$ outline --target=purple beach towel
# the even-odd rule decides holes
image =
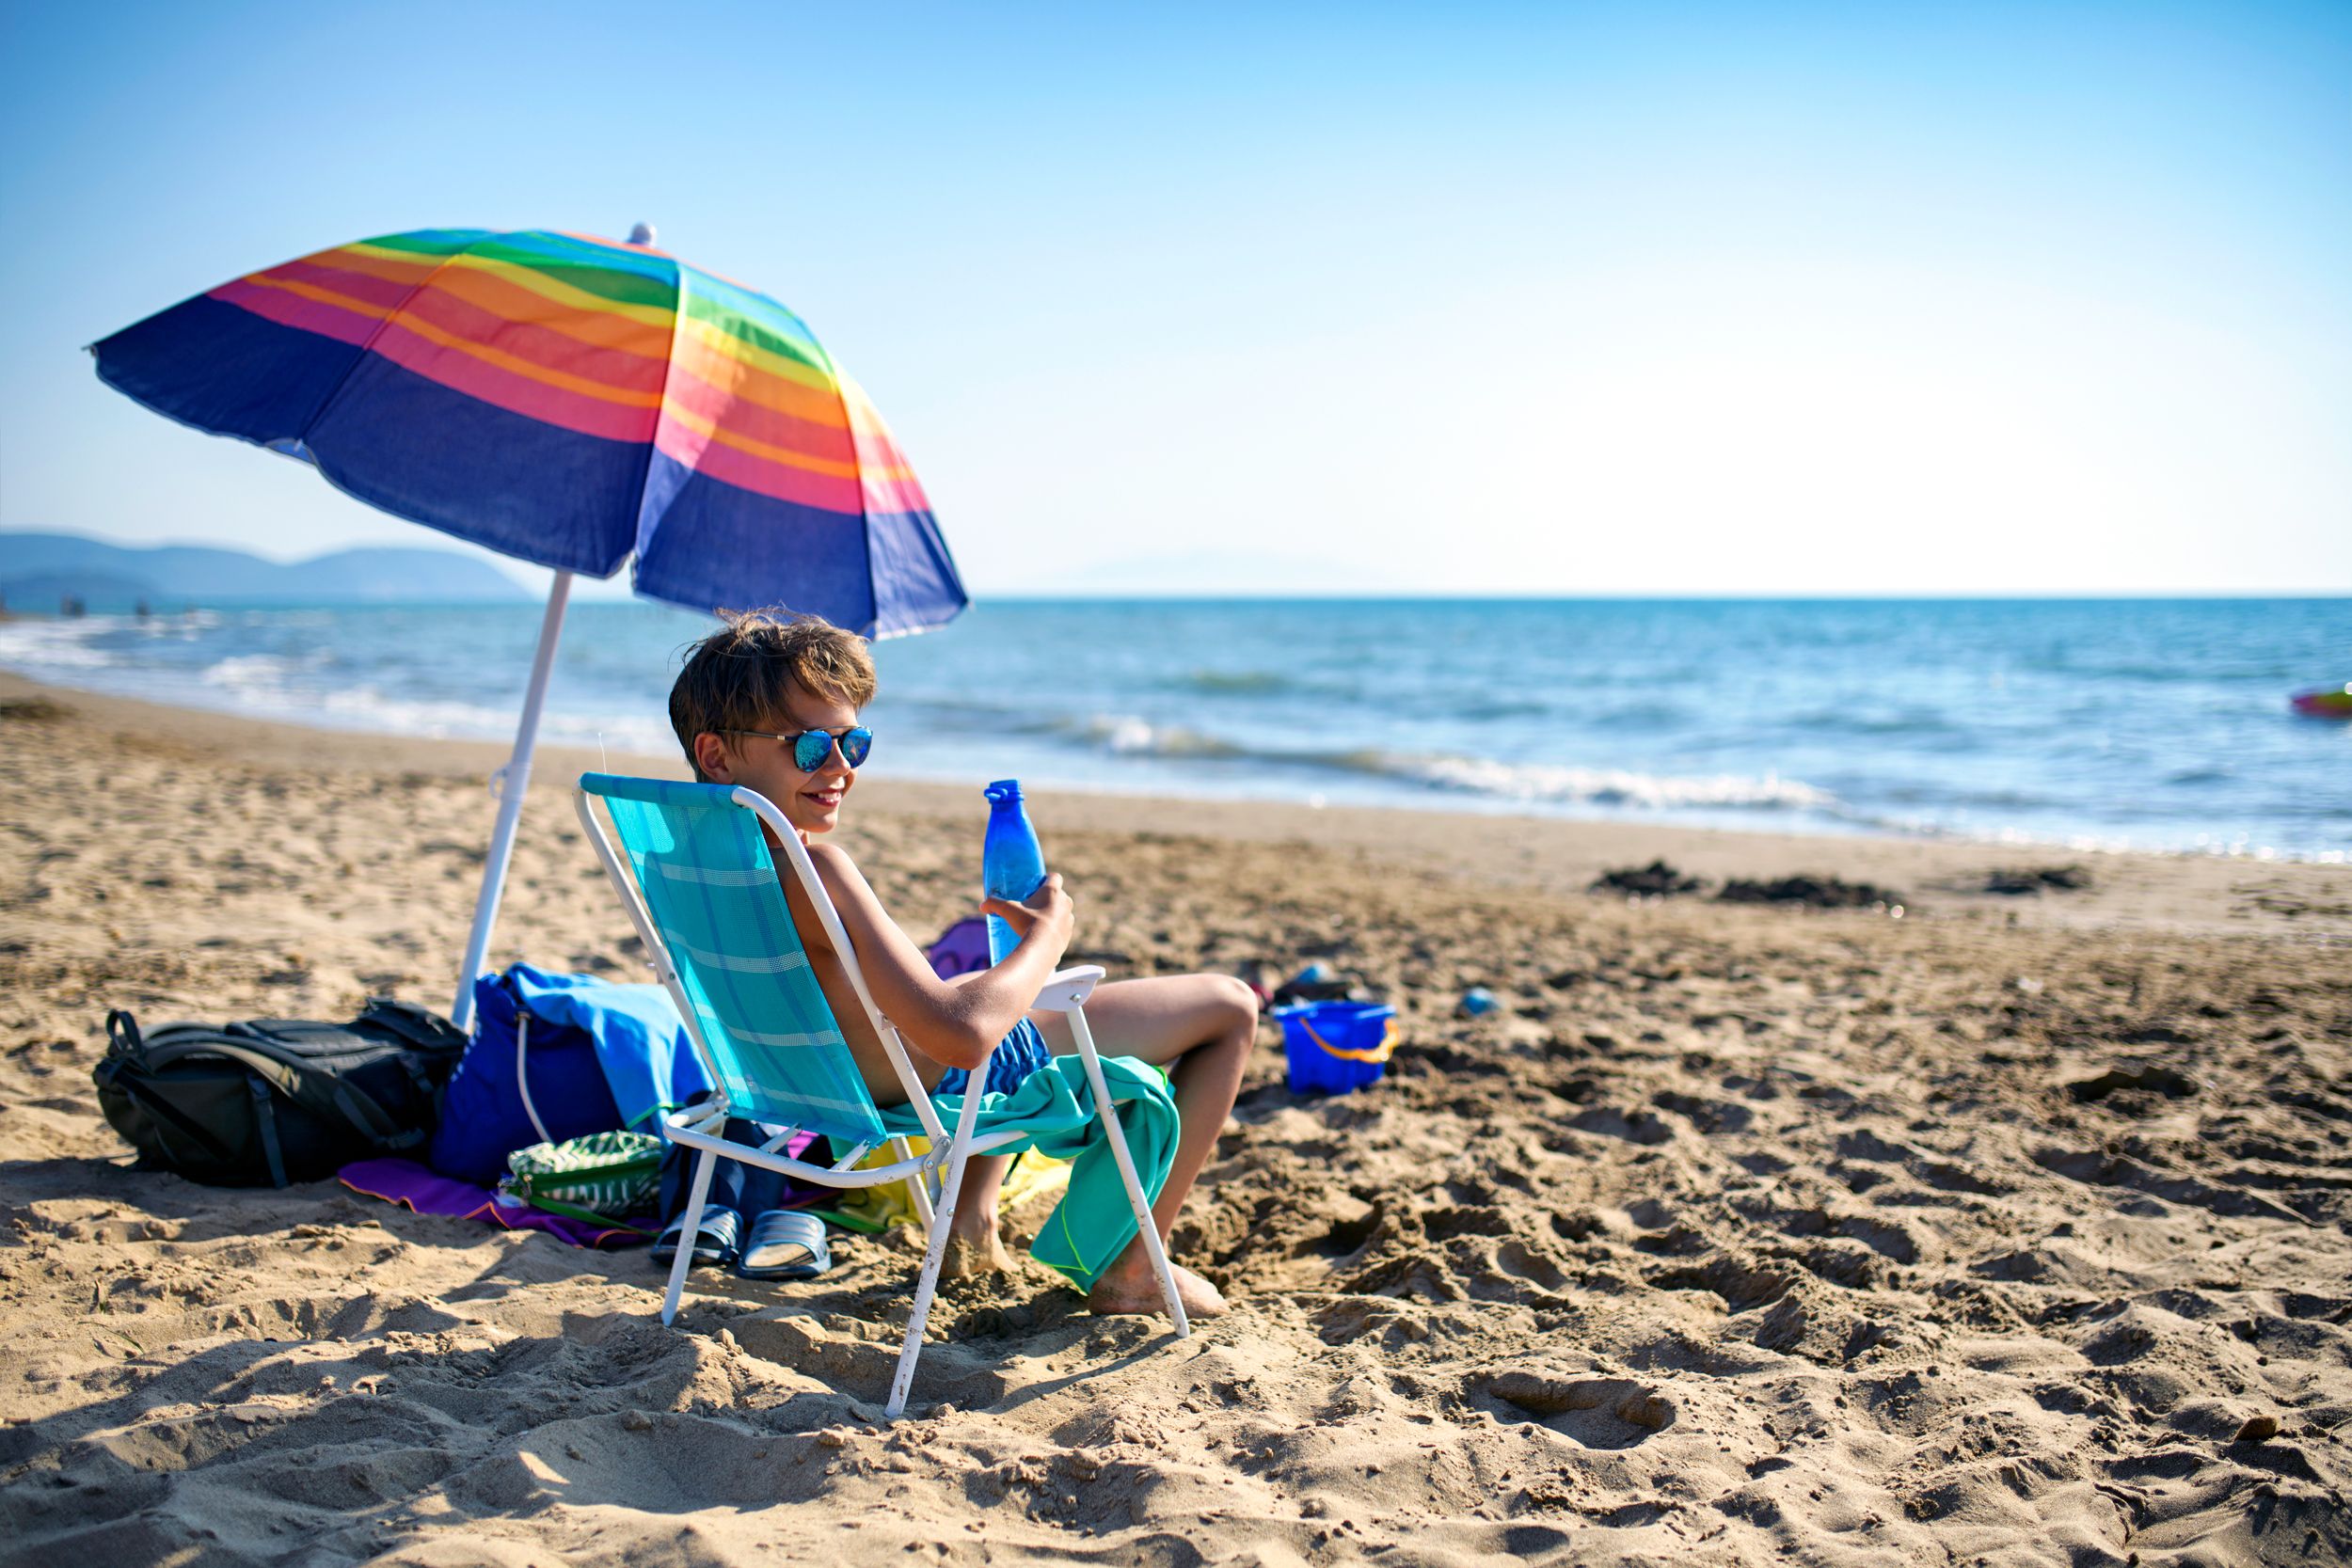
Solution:
[[[599,1226],[520,1205],[500,1203],[494,1191],[438,1175],[421,1164],[398,1157],[356,1162],[340,1168],[337,1180],[355,1192],[404,1206],[418,1213],[471,1219],[509,1229],[541,1229],[574,1246],[614,1247],[642,1243],[650,1238],[626,1227]]]
[[[985,918],[977,914],[961,918],[949,927],[928,949],[927,956],[936,974],[943,980],[991,967]]]

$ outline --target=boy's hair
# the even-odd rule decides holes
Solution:
[[[861,708],[870,703],[878,684],[866,641],[817,616],[721,611],[725,626],[691,646],[670,696],[670,721],[697,779],[705,778],[694,754],[694,738],[701,733],[721,733],[731,729],[773,730],[786,708],[789,686],[796,685],[812,695]]]

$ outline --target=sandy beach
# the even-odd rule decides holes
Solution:
[[[698,1272],[675,1330],[658,1324],[659,1278],[642,1250],[601,1254],[395,1209],[324,1181],[280,1192],[215,1190],[130,1167],[90,1085],[109,1006],[146,1020],[348,1016],[368,993],[446,1005],[494,809],[481,784],[501,748],[299,730],[0,680],[0,1098],[11,1135],[0,1172],[0,1562],[222,1564],[1099,1562],[2289,1564],[2352,1558],[2352,868],[1871,838],[1801,838],[1632,825],[1042,794],[1032,804],[1050,855],[1081,901],[1077,957],[1124,975],[1324,960],[1397,1002],[1404,1041],[1384,1085],[1338,1100],[1292,1097],[1273,1027],[1173,1248],[1236,1307],[1180,1344],[1145,1319],[1095,1320],[1042,1266],[945,1288],[906,1421],[880,1419],[918,1252],[911,1234],[845,1241],[823,1280],[767,1287]],[[584,756],[544,753],[492,958],[640,979],[645,972],[564,799]],[[976,790],[862,780],[844,841],[918,939],[970,908],[982,815]],[[1720,900],[1721,882],[1804,876],[1868,883],[1893,895],[1840,910]],[[1663,898],[1588,891],[1601,874],[1664,859],[1707,886]],[[2089,886],[2000,894],[2025,873],[2080,866]],[[1502,1001],[1487,1017],[1454,1016],[1472,984]]]

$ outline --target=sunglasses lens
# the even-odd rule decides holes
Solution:
[[[822,768],[832,752],[836,737],[823,731],[808,731],[795,737],[793,754],[795,767],[802,772],[813,772]],[[837,737],[844,762],[852,768],[863,765],[869,751],[872,737],[870,731],[861,727],[846,731]]]

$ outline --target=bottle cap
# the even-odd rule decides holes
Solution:
[[[1023,797],[1019,780],[1009,780],[994,781],[985,786],[984,795],[992,803],[1021,800]]]

